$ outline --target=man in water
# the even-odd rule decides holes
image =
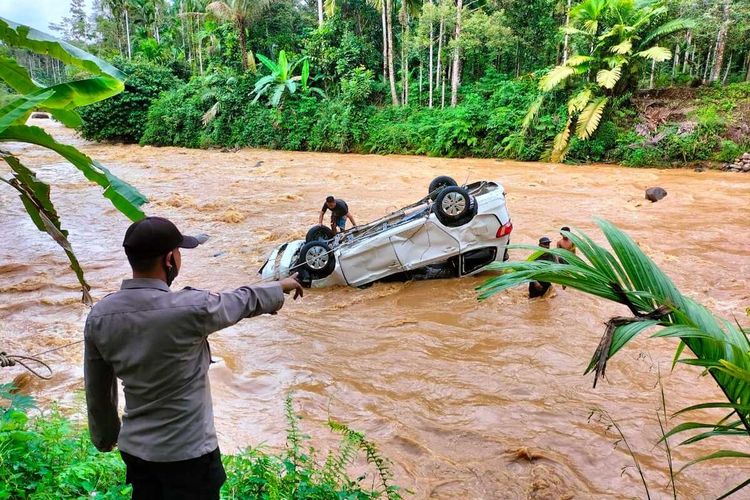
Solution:
[[[336,199],[332,196],[328,196],[321,210],[319,218],[319,224],[322,224],[324,216],[327,210],[331,210],[331,228],[335,234],[340,231],[344,231],[347,217],[351,221],[352,225],[356,227],[356,223],[349,211],[348,206],[344,200]]]
[[[529,298],[533,298],[542,297],[548,291],[551,286],[551,282],[541,281],[531,281],[529,283],[528,292]],[[551,240],[548,237],[544,236],[539,239],[539,247],[550,249]],[[556,262],[555,257],[549,253],[545,252],[535,260],[544,260]]]
[[[111,451],[116,444],[126,465],[126,482],[133,486],[133,499],[183,499],[216,500],[226,476],[221,462],[214,422],[208,371],[211,358],[207,336],[249,317],[278,311],[284,303],[284,294],[294,293],[294,299],[302,296],[302,287],[293,277],[280,281],[241,287],[231,292],[215,293],[188,287],[174,292],[169,288],[181,269],[181,248],[194,248],[201,243],[200,239],[183,235],[171,221],[159,217],[148,217],[131,225],[125,233],[123,244],[134,278],[124,280],[120,290],[102,299],[92,309],[85,323],[84,375],[89,428],[93,444],[101,451]],[[118,378],[122,380],[125,403],[122,424],[118,413]]]
[[[561,238],[557,241],[556,246],[558,248],[567,250],[573,253],[576,253],[576,248],[574,243],[567,237],[567,233],[570,233],[570,229],[567,225],[560,228],[560,234]]]

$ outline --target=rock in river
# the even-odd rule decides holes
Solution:
[[[651,187],[646,190],[645,197],[648,200],[652,202],[656,202],[662,199],[667,196],[666,190],[660,187]]]

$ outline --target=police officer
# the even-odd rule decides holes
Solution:
[[[99,301],[90,312],[85,325],[84,374],[89,427],[92,441],[100,451],[111,451],[116,444],[126,465],[126,481],[133,486],[133,499],[217,499],[226,476],[221,463],[214,423],[208,372],[210,362],[209,335],[249,317],[278,311],[284,303],[284,294],[294,293],[294,299],[302,296],[302,288],[294,278],[252,286],[244,286],[230,292],[216,293],[189,288],[174,292],[169,288],[181,268],[181,249],[194,248],[203,242],[198,238],[183,235],[171,221],[159,217],[148,217],[131,225],[126,232],[123,244],[134,278],[124,280],[120,290]],[[118,413],[117,377],[122,380],[125,403],[122,424]]]

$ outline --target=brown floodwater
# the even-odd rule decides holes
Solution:
[[[392,461],[396,483],[414,491],[416,498],[562,498],[645,497],[644,491],[627,450],[605,418],[591,413],[597,407],[614,416],[638,457],[654,498],[671,498],[667,460],[659,441],[660,372],[669,410],[722,398],[719,390],[695,368],[680,366],[670,372],[676,341],[639,338],[609,362],[608,379],[592,390],[592,378],[582,374],[610,315],[627,314],[625,308],[558,287],[545,299],[529,301],[521,287],[478,303],[474,289],[487,275],[463,279],[379,284],[363,290],[346,288],[308,290],[301,302],[288,301],[279,315],[246,320],[211,337],[213,353],[224,360],[211,369],[217,429],[222,450],[230,452],[249,445],[285,446],[284,397],[290,390],[315,447],[323,451],[338,441],[324,426],[329,416],[366,433]],[[358,221],[368,221],[424,196],[430,179],[444,173],[461,180],[498,179],[507,190],[515,243],[533,243],[540,235],[554,236],[562,224],[582,229],[603,241],[592,220],[603,216],[629,232],[683,291],[721,315],[747,325],[750,209],[750,175],[682,170],[630,169],[608,166],[573,166],[488,160],[302,153],[256,150],[232,152],[90,144],[65,129],[48,125],[55,135],[76,145],[143,191],[151,200],[146,212],[170,217],[186,232],[207,232],[213,237],[205,246],[183,253],[183,269],[175,285],[225,290],[257,280],[257,269],[274,246],[303,235],[314,222],[326,194],[345,198]],[[12,189],[0,187],[0,219],[3,231],[0,247],[0,349],[16,353],[36,353],[81,338],[86,311],[62,250],[30,223]],[[10,147],[53,186],[53,198],[97,299],[116,289],[129,270],[120,245],[127,223],[78,171],[48,151],[16,145]],[[54,401],[71,410],[82,410],[82,349],[79,345],[47,355],[56,373],[50,382],[34,381],[28,389],[45,403]],[[749,477],[747,462],[719,461],[690,468],[677,479],[678,492],[689,499],[714,497]],[[674,449],[675,466],[719,448],[743,448],[735,443],[718,441]],[[664,186],[669,196],[654,205],[642,199],[645,187]],[[2,381],[21,372],[15,368],[3,370]],[[525,258],[525,251],[513,250],[511,258]],[[706,412],[693,418],[716,418]]]

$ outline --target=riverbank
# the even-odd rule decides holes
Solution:
[[[588,418],[592,407],[603,407],[618,420],[645,469],[653,493],[669,496],[667,462],[656,444],[660,434],[655,412],[660,403],[657,375],[660,370],[670,410],[722,397],[711,383],[683,366],[670,371],[674,342],[641,338],[608,364],[608,382],[591,389],[592,380],[581,375],[600,338],[606,318],[626,311],[566,289],[545,300],[528,301],[520,288],[479,304],[474,288],[487,277],[378,285],[365,290],[342,288],[309,291],[302,302],[288,303],[278,316],[255,318],[212,336],[212,352],[223,360],[210,370],[220,444],[226,452],[261,443],[283,449],[287,426],[279,405],[292,389],[317,449],[338,442],[323,429],[328,415],[366,433],[394,463],[395,483],[414,490],[417,498],[563,497],[573,495],[587,498],[643,496],[639,480],[630,466],[631,459],[605,421]],[[743,319],[750,299],[745,276],[750,275],[750,256],[746,250],[750,175],[734,173],[565,165],[491,160],[294,152],[244,149],[234,152],[166,147],[115,146],[85,142],[66,129],[54,128],[53,134],[97,159],[150,197],[147,213],[168,216],[186,231],[211,233],[210,243],[184,255],[184,268],[175,285],[222,290],[256,280],[257,271],[272,247],[303,234],[315,222],[324,196],[330,193],[347,200],[357,220],[372,219],[425,195],[430,179],[443,173],[462,180],[495,179],[504,184],[514,225],[513,243],[534,243],[541,234],[555,238],[558,227],[566,224],[598,235],[591,218],[604,217],[630,233],[681,289],[723,317]],[[86,311],[64,255],[46,235],[36,231],[10,189],[0,191],[6,239],[0,247],[0,320],[4,324],[3,350],[33,354],[80,338]],[[127,223],[78,172],[52,153],[28,147],[19,152],[42,179],[53,182],[52,196],[97,299],[114,290],[128,270],[120,245]],[[56,373],[51,382],[34,381],[29,389],[45,404],[56,400],[65,408],[80,408],[82,350],[76,347],[49,356]],[[680,475],[677,492],[697,499],[714,496],[738,484],[740,473],[730,460],[698,465]],[[699,444],[674,450],[677,466],[709,451]],[[654,205],[642,198],[645,188],[656,185],[666,188],[668,196]],[[514,250],[511,258],[525,258],[525,252]]]

